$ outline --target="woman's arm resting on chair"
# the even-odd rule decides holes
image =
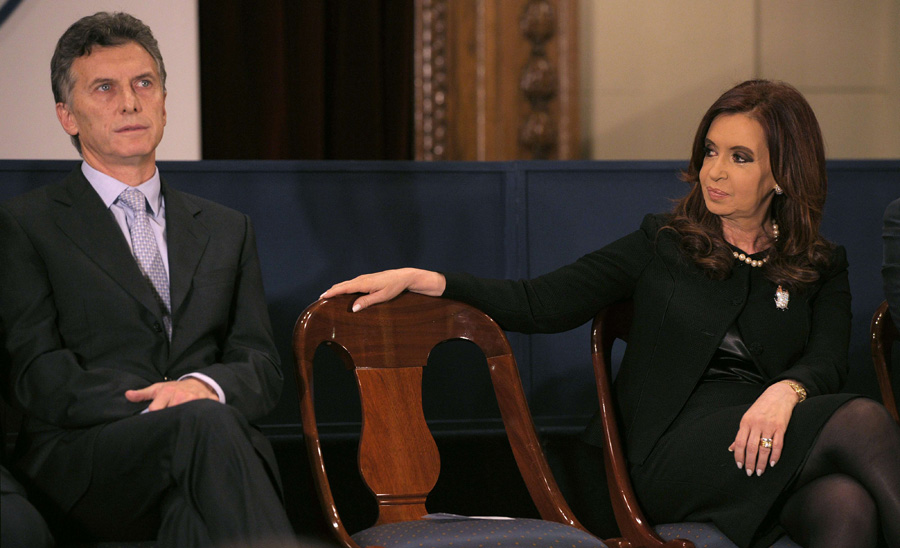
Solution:
[[[365,294],[354,302],[352,309],[355,312],[376,304],[392,299],[404,291],[410,291],[431,296],[439,296],[443,294],[446,284],[444,276],[437,272],[411,268],[404,268],[362,275],[350,280],[336,284],[323,293],[319,298],[327,298],[342,294],[361,293]]]

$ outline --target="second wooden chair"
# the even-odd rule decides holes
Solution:
[[[871,335],[871,353],[883,404],[896,422],[900,423],[900,416],[893,388],[891,370],[893,344],[900,339],[900,334],[890,312],[887,301],[883,301],[876,310],[871,321],[870,329]]]
[[[621,538],[606,540],[612,546],[626,548],[639,547],[689,548],[700,546],[708,548],[737,548],[734,544],[728,539],[711,523],[696,523],[650,524],[644,515],[631,483],[624,447],[619,435],[612,384],[612,366],[611,357],[613,345],[616,339],[627,341],[633,318],[633,305],[631,301],[624,301],[613,305],[599,312],[594,319],[591,332],[591,347],[602,422],[605,436],[604,457],[606,472],[614,514],[620,530]],[[774,544],[772,548],[800,548],[785,535]]]

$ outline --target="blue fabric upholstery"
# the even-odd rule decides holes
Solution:
[[[389,548],[431,548],[477,546],[506,546],[560,548],[564,547],[579,548],[597,547],[606,548],[606,544],[591,535],[573,527],[562,524],[536,519],[428,519],[375,526],[352,535],[353,540],[361,546],[383,546]]]
[[[688,540],[694,543],[696,548],[738,548],[711,523],[700,523],[686,522],[684,523],[658,525],[654,527],[658,535],[666,541],[678,538]],[[773,544],[771,548],[801,548],[785,535]]]

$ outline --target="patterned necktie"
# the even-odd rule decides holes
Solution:
[[[169,282],[168,277],[147,213],[147,202],[143,193],[136,189],[128,188],[119,195],[118,200],[125,206],[132,210],[134,214],[134,220],[129,226],[132,244],[133,252],[145,279],[150,283],[157,301],[161,304],[165,312],[163,320],[167,335],[171,339],[172,330]]]

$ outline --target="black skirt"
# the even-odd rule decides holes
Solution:
[[[822,395],[810,398],[795,407],[786,434],[781,458],[774,468],[767,467],[762,476],[747,476],[746,471],[737,468],[733,455],[728,448],[735,438],[742,416],[765,389],[763,385],[754,383],[710,381],[700,383],[676,420],[662,437],[644,464],[632,467],[631,474],[635,490],[644,511],[651,523],[712,522],[730,539],[741,548],[768,547],[784,533],[777,520],[786,496],[824,424],[840,406],[857,396],[849,394]]]

